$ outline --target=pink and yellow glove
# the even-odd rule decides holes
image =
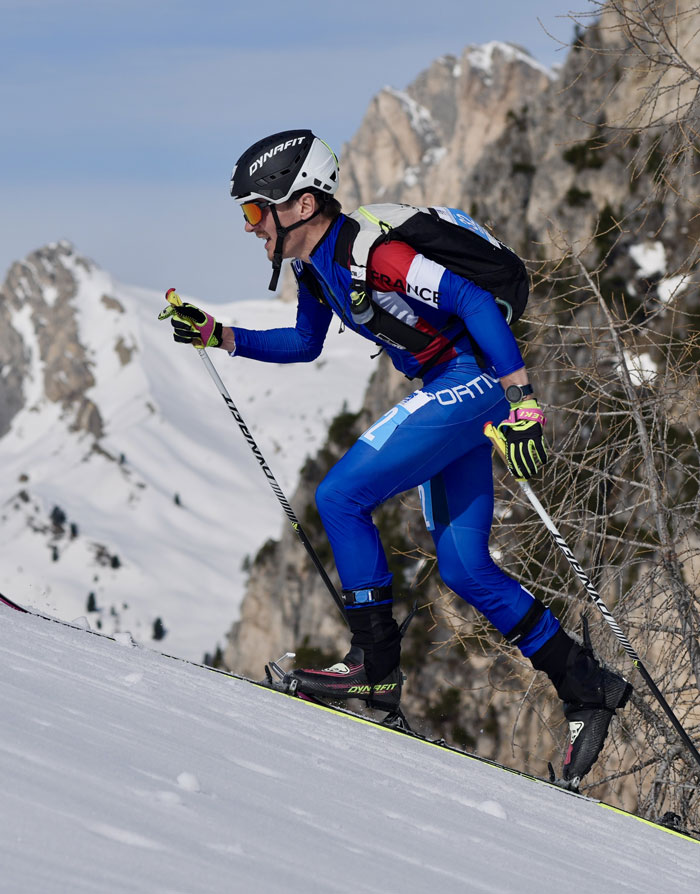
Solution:
[[[174,331],[173,336],[175,341],[180,343],[193,344],[196,348],[219,347],[222,343],[222,324],[216,321],[214,317],[194,305],[181,302],[174,289],[169,289],[166,293],[166,298],[170,304],[168,311]]]
[[[547,461],[548,454],[544,439],[543,427],[547,421],[541,410],[536,399],[530,398],[512,404],[509,416],[496,427],[503,439],[505,456],[510,471],[517,479],[528,479],[534,476]]]

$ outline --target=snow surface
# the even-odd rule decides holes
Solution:
[[[190,894],[218,891],[254,894],[422,894],[438,890],[442,894],[559,894],[563,891],[648,894],[695,894],[700,888],[700,845],[524,778],[209,671],[0,607],[2,792],[0,800],[0,891],[4,894]]]
[[[657,275],[662,277],[656,284],[656,293],[660,302],[664,304],[669,304],[679,297],[692,282],[692,278],[687,274],[678,274],[664,277],[667,271],[667,264],[666,249],[661,241],[648,241],[630,246],[630,255],[638,267],[636,274],[637,278],[649,278]],[[633,284],[629,283],[628,288],[629,294],[636,295]]]
[[[625,349],[623,353],[625,364],[629,372],[631,383],[636,386],[647,385],[653,381],[658,374],[658,366],[647,351],[638,354]]]
[[[630,255],[638,266],[637,277],[648,278],[656,274],[665,274],[667,267],[666,254],[664,245],[659,241],[651,241],[632,245],[629,250]]]
[[[657,294],[661,302],[666,304],[670,303],[682,294],[692,281],[690,276],[686,274],[680,274],[660,280],[657,284]]]
[[[90,622],[108,632],[128,628],[139,641],[151,640],[155,618],[161,618],[167,632],[164,650],[198,660],[221,644],[240,607],[245,585],[244,558],[255,555],[267,538],[278,538],[286,520],[263,472],[195,350],[173,343],[170,324],[156,319],[165,302],[162,293],[117,284],[107,273],[74,254],[60,260],[73,271],[79,286],[73,305],[95,383],[86,395],[99,409],[107,430],[95,450],[94,436],[69,430],[74,418],[46,398],[35,330],[26,305],[12,316],[32,360],[24,391],[28,404],[15,418],[10,432],[0,440],[0,529],[4,543],[2,590],[17,601],[70,620],[86,613],[89,593],[94,593],[99,611],[89,615]],[[374,363],[369,359],[373,345],[331,323],[323,354],[314,363],[285,365],[259,363],[212,350],[208,353],[283,490],[290,500],[306,457],[315,453],[325,440],[329,424],[343,407],[358,410]],[[257,329],[294,325],[296,306],[271,299],[211,307],[221,321]],[[68,516],[62,536],[53,531],[49,517],[56,505]],[[207,307],[206,300],[188,299]],[[68,534],[71,523],[78,536]]]

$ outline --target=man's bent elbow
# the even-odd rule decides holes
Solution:
[[[305,343],[301,358],[302,362],[311,362],[317,359],[321,355],[323,347],[323,342],[318,343],[316,342]]]

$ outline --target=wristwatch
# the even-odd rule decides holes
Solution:
[[[523,385],[522,386],[513,384],[509,386],[505,389],[505,395],[507,400],[512,404],[518,403],[534,393],[533,387],[529,384]]]

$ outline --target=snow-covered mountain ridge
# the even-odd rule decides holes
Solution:
[[[0,841],[0,890],[5,894],[124,894],[192,894],[209,891],[304,894],[421,892],[505,894],[552,894],[571,889],[609,894],[622,892],[691,894],[699,889],[698,843],[667,833],[544,786],[384,730],[367,726],[248,684],[166,659],[151,651],[109,641],[1,608],[0,661],[4,669],[0,700],[4,729],[0,747],[5,774],[0,819],[5,833]]]
[[[157,618],[165,626],[167,651],[199,659],[221,640],[241,600],[246,576],[240,566],[268,537],[278,536],[284,517],[254,457],[195,351],[172,342],[170,324],[156,320],[165,302],[160,293],[120,284],[65,242],[43,248],[12,268],[0,295],[0,380],[4,385],[0,411],[0,461],[4,472],[0,489],[0,528],[5,548],[2,589],[18,600],[69,619],[90,612],[90,622],[108,630],[128,628],[140,641],[152,638]],[[262,452],[286,493],[291,496],[304,458],[318,449],[332,420],[346,401],[350,409],[358,408],[372,366],[366,344],[349,333],[341,335],[332,326],[323,354],[315,363],[281,366],[231,358],[216,350],[209,353]],[[215,311],[220,320],[259,329],[294,325],[294,308],[273,299],[217,305]]]

